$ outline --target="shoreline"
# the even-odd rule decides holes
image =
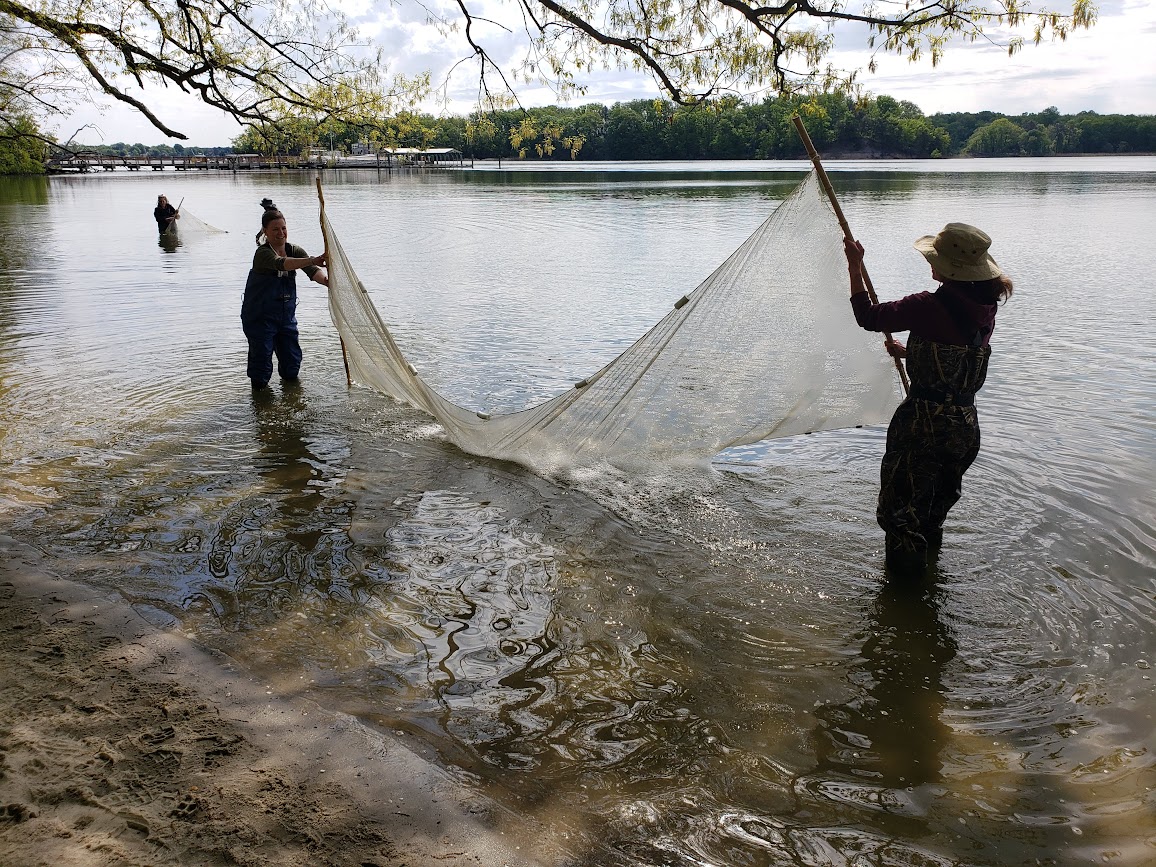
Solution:
[[[207,651],[180,634],[151,625],[126,602],[46,572],[37,551],[10,538],[0,538],[0,862],[7,867],[42,865],[233,865],[415,867],[426,864],[538,867],[572,863],[543,826],[505,810],[395,739],[299,697],[278,695],[234,666],[230,658]]]
[[[703,166],[725,163],[772,164],[779,168],[786,163],[797,163],[805,170],[810,164],[809,158],[804,155],[799,157],[759,158],[641,159],[633,160],[529,160],[513,158],[491,158],[465,159],[461,164],[405,164],[388,166],[375,161],[372,157],[346,156],[321,165],[307,163],[299,165],[296,156],[292,165],[246,166],[241,169],[217,166],[190,168],[172,166],[154,168],[147,176],[151,177],[235,175],[239,171],[243,174],[298,172],[314,173],[345,169],[354,170],[371,169],[390,172],[491,170],[495,168],[517,170],[563,171],[569,166],[580,167],[586,170],[604,165],[608,170],[617,165],[667,165],[674,163]],[[956,162],[982,163],[986,162],[1051,159],[1070,160],[1113,158],[1152,158],[1156,153],[1145,151],[1105,153],[1098,152],[1027,155],[987,156],[959,154],[936,157],[893,156],[870,152],[833,151],[823,154],[824,162],[890,163],[903,162],[933,165]],[[125,166],[102,167],[98,165],[91,169],[49,168],[45,172],[30,174],[0,174],[0,177],[21,178],[87,176],[141,176],[139,169]]]

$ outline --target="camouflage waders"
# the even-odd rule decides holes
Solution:
[[[989,346],[960,346],[928,341],[912,334],[907,347],[906,366],[912,385],[908,399],[898,407],[888,428],[886,452],[882,462],[877,521],[886,533],[887,566],[893,574],[920,574],[926,569],[929,549],[937,549],[942,539],[942,526],[951,507],[960,499],[963,475],[975,459],[980,449],[980,430],[973,397],[985,381],[990,350]]]

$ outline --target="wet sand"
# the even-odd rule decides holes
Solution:
[[[349,717],[328,712],[304,698],[279,696],[235,668],[227,657],[211,654],[179,634],[152,625],[124,602],[45,572],[37,551],[0,536],[0,862],[4,867],[148,865],[275,865],[291,867],[310,865],[470,865],[525,867],[574,863],[549,842],[549,831],[510,814],[469,789],[396,738],[369,731]]]

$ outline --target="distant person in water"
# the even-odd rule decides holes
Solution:
[[[156,207],[154,210],[154,217],[157,223],[159,232],[164,233],[175,227],[175,223],[180,217],[179,212],[168,202],[167,197],[159,194]]]
[[[285,217],[271,200],[265,198],[261,203],[263,214],[261,220],[262,230],[256,235],[257,247],[245,288],[241,314],[243,329],[248,341],[247,373],[254,389],[265,388],[273,372],[272,355],[277,355],[277,369],[282,380],[297,380],[302,359],[295,313],[297,300],[295,276],[298,269],[303,270],[313,281],[324,286],[328,285],[327,273],[318,267],[325,263],[325,255],[309,257],[305,250],[287,241],[287,227]]]
[[[858,242],[843,240],[849,269],[851,302],[857,322],[866,330],[878,332],[911,332],[906,347],[897,341],[887,341],[890,354],[905,361],[911,385],[909,397],[898,407],[889,425],[876,518],[886,534],[885,550],[888,573],[899,578],[921,577],[939,552],[946,515],[960,498],[963,475],[978,455],[981,438],[974,396],[984,383],[991,351],[989,344],[999,303],[1012,295],[1013,285],[988,252],[992,239],[983,231],[964,223],[949,223],[938,235],[919,238],[914,246],[930,263],[932,279],[940,284],[935,292],[919,292],[893,302],[873,304],[864,286],[863,267],[864,247]]]

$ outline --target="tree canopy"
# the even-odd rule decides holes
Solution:
[[[110,98],[132,106],[168,137],[185,140],[178,118],[160,118],[148,104],[148,93],[162,87],[177,87],[244,123],[276,123],[283,117],[307,114],[315,118],[368,116],[395,109],[395,102],[409,102],[425,94],[427,79],[387,78],[379,52],[359,42],[346,20],[321,0],[59,0],[0,0],[0,136],[21,135],[16,118],[48,118],[66,113],[79,99]],[[145,94],[138,98],[130,84]]]
[[[186,138],[178,119],[161,117],[149,106],[149,93],[161,87],[178,87],[247,125],[278,126],[289,117],[345,123],[415,105],[428,89],[429,78],[388,78],[380,53],[361,41],[342,15],[323,0],[0,0],[0,136],[26,136],[27,130],[15,120],[41,119],[65,112],[73,99],[113,99],[134,107],[167,137]],[[772,6],[737,0],[508,0],[505,8],[520,20],[526,54],[512,69],[494,62],[485,33],[494,31],[479,0],[453,0],[453,13],[433,22],[463,39],[471,58],[478,63],[482,97],[515,94],[518,80],[547,79],[563,94],[583,92],[584,76],[601,67],[633,68],[650,74],[674,103],[689,104],[726,94],[819,92],[854,82],[855,71],[839,71],[829,64],[836,23],[858,23],[873,51],[938,61],[951,39],[987,40],[1010,27],[1027,33],[1027,39],[1064,38],[1074,29],[1093,25],[1097,11],[1091,0],[1073,0],[1070,12],[1032,8],[1026,0],[941,0],[893,5],[873,0],[788,0]],[[1002,43],[1013,54],[1026,42],[1016,35]],[[495,42],[512,36],[504,26]]]
[[[476,112],[467,117],[404,112],[363,124],[292,125],[294,137],[285,137],[283,129],[252,127],[232,141],[234,151],[273,154],[302,154],[315,145],[346,153],[396,147],[451,147],[477,159],[600,160],[798,159],[806,156],[791,118],[801,114],[816,145],[830,158],[934,158],[958,156],[1037,156],[1090,153],[1156,153],[1156,117],[1136,115],[1061,114],[1055,107],[1011,117],[992,112],[925,115],[916,104],[886,96],[856,98],[843,92],[810,96],[795,94],[747,101],[728,95],[683,106],[662,99],[636,100],[608,106],[599,103]]]
[[[515,71],[527,79],[537,77],[558,85],[562,94],[583,92],[582,75],[600,67],[631,68],[649,73],[672,101],[686,104],[724,93],[821,91],[853,85],[858,70],[839,70],[827,62],[835,45],[832,29],[838,23],[857,23],[866,31],[866,43],[874,52],[868,66],[873,70],[879,53],[896,55],[914,61],[926,57],[937,66],[951,39],[996,41],[993,32],[1024,31],[1035,45],[1047,38],[1065,39],[1073,29],[1091,27],[1098,12],[1092,0],[1073,0],[1070,12],[1033,8],[1027,0],[929,0],[899,4],[880,0],[786,0],[772,5],[730,0],[513,0],[525,24],[530,49],[522,66]],[[503,71],[490,58],[483,41],[473,34],[477,21],[473,0],[457,0],[469,45],[482,64],[483,82],[488,68],[500,75]],[[1011,55],[1020,50],[1026,42],[1024,35],[1011,35],[1002,44]]]

